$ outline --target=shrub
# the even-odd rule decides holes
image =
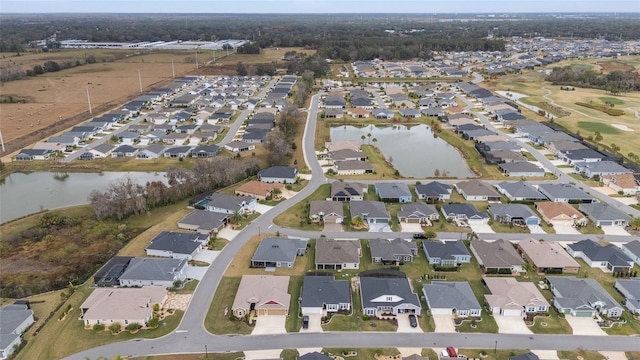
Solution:
[[[93,327],[93,331],[97,332],[104,331],[105,329],[105,325],[103,324],[94,324]]]
[[[159,318],[155,316],[149,320],[147,326],[151,328],[157,328],[159,325]]]
[[[119,322],[115,322],[109,326],[109,331],[113,334],[117,334],[121,332],[122,330],[122,326]]]
[[[156,312],[160,311],[160,305],[156,303],[156,304],[153,305],[153,309],[155,313]]]
[[[130,332],[134,332],[138,330],[143,327],[138,323],[132,323],[128,325],[127,325],[125,329],[126,330]]]

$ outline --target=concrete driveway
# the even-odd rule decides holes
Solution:
[[[603,231],[605,235],[614,235],[631,236],[623,227],[619,226],[602,226],[601,228]]]
[[[369,232],[391,232],[391,229],[388,224],[380,224],[376,223],[372,224],[370,222],[369,227]]]
[[[553,227],[555,231],[556,234],[570,234],[579,235],[580,233],[575,227],[566,225],[554,225]]]
[[[557,351],[551,350],[531,350],[531,352],[532,352],[538,356],[541,360],[559,360],[559,358],[557,354]]]
[[[202,280],[206,272],[209,268],[209,266],[194,266],[188,265],[185,270],[185,276],[190,279]]]
[[[220,251],[217,251],[205,249],[199,252],[195,255],[193,259],[199,261],[205,262],[211,265],[218,255],[219,255]]]
[[[218,233],[218,237],[221,238],[225,239],[229,241],[233,240],[240,232],[239,230],[233,230],[228,227],[226,227]]]
[[[495,233],[495,231],[487,224],[469,224],[470,229],[471,228],[473,232],[478,233]]]
[[[403,232],[419,233],[423,233],[423,230],[421,224],[417,223],[409,223],[401,222],[400,224],[402,233]]]
[[[324,232],[344,232],[342,224],[334,223],[325,223],[323,228]]]
[[[605,359],[610,360],[628,360],[624,352],[614,351],[600,351],[599,353],[606,357],[605,358]]]
[[[258,316],[256,324],[251,335],[278,334],[282,334],[286,333],[285,324],[286,320],[286,316],[282,315],[262,315]],[[245,356],[245,360],[278,359],[279,359],[282,349],[275,349],[271,350],[249,351],[244,352]]]
[[[398,324],[397,333],[421,333],[423,332],[419,325],[414,328],[410,326],[410,322],[408,318],[409,314],[398,314],[397,316]],[[419,347],[417,348],[398,348],[402,356],[403,357],[407,357],[416,354],[420,355],[423,349]]]
[[[605,336],[607,335],[598,325],[594,319],[590,318],[576,317],[569,315],[568,314],[565,318],[570,325],[573,330],[573,335],[600,335]]]
[[[520,334],[530,334],[532,333],[526,325],[523,320],[523,319],[518,316],[509,316],[495,315],[494,318],[497,324],[499,329],[499,333]]]
[[[258,204],[255,205],[254,210],[256,212],[263,214],[272,209],[273,207],[274,206],[270,206],[258,203]]]
[[[312,314],[307,316],[309,316],[309,324],[308,329],[305,329],[301,328],[300,331],[301,333],[306,332],[313,332],[317,333],[319,332],[323,332],[323,330],[321,326],[321,321],[322,315],[320,314]]]
[[[455,333],[456,331],[454,322],[451,315],[433,315],[434,322],[435,324],[435,328],[434,332],[439,333]]]
[[[527,226],[531,234],[546,234],[546,233],[542,228],[541,226],[537,225],[529,225]]]

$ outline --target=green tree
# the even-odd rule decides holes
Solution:
[[[231,223],[235,224],[239,224],[242,219],[242,215],[239,211],[235,211],[230,217],[229,219]]]
[[[370,133],[368,133],[367,136],[369,139],[369,144],[371,144],[371,138],[372,134]]]
[[[596,144],[599,144],[602,140],[603,138],[599,131],[596,131],[594,134],[594,135],[593,139]]]
[[[361,136],[362,143],[363,145],[366,138],[366,136],[364,135]]]
[[[113,334],[117,334],[121,332],[122,330],[122,326],[119,322],[115,322],[109,326],[109,331]]]
[[[466,241],[467,240],[471,241],[469,240],[479,239],[479,238],[478,234],[473,231],[469,233],[468,233],[466,237]]]
[[[357,216],[353,218],[352,217],[351,224],[352,226],[358,228],[364,227],[364,221],[362,217],[361,216]]]
[[[424,233],[425,238],[429,240],[432,240],[436,238],[437,237],[437,233],[432,230],[425,230]]]
[[[636,230],[640,230],[640,217],[635,217],[631,219],[628,225]]]
[[[236,70],[238,75],[241,76],[247,76],[248,72],[245,66],[242,62],[238,62],[236,66]]]

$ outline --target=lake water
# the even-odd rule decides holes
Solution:
[[[34,173],[14,173],[5,178],[0,187],[0,223],[43,210],[60,208],[77,205],[87,204],[89,194],[94,190],[105,189],[109,184],[126,176],[130,177],[143,186],[149,181],[162,181],[167,183],[163,173],[127,172],[74,173],[32,172]]]
[[[473,176],[457,149],[440,138],[434,138],[430,127],[423,125],[412,126],[410,129],[403,125],[396,125],[384,127],[370,125],[361,128],[352,126],[339,126],[330,129],[331,141],[352,140],[362,142],[361,136],[371,134],[371,138],[367,137],[363,142],[368,145],[370,140],[376,138],[375,146],[379,148],[382,153],[404,177],[424,178],[433,177],[436,169],[442,173],[446,170],[447,176],[452,177],[464,178]]]

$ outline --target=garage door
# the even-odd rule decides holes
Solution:
[[[503,311],[503,315],[506,316],[519,316],[521,315],[521,311],[520,310],[512,309],[504,309]]]
[[[575,314],[576,317],[590,317],[592,316],[592,312],[590,311],[576,311]]]
[[[483,224],[484,222],[484,220],[480,219],[469,219],[467,222],[470,224]]]
[[[414,218],[407,218],[405,222],[410,223],[419,223],[420,221],[420,219]]]
[[[376,219],[375,222],[378,223],[388,223],[388,220],[386,219]]]
[[[529,225],[538,225],[539,223],[539,221],[535,219],[530,219],[526,221],[526,224]]]
[[[282,309],[261,309],[258,311],[258,315],[286,315],[286,310]]]
[[[611,226],[613,225],[613,221],[600,221],[600,226]]]

